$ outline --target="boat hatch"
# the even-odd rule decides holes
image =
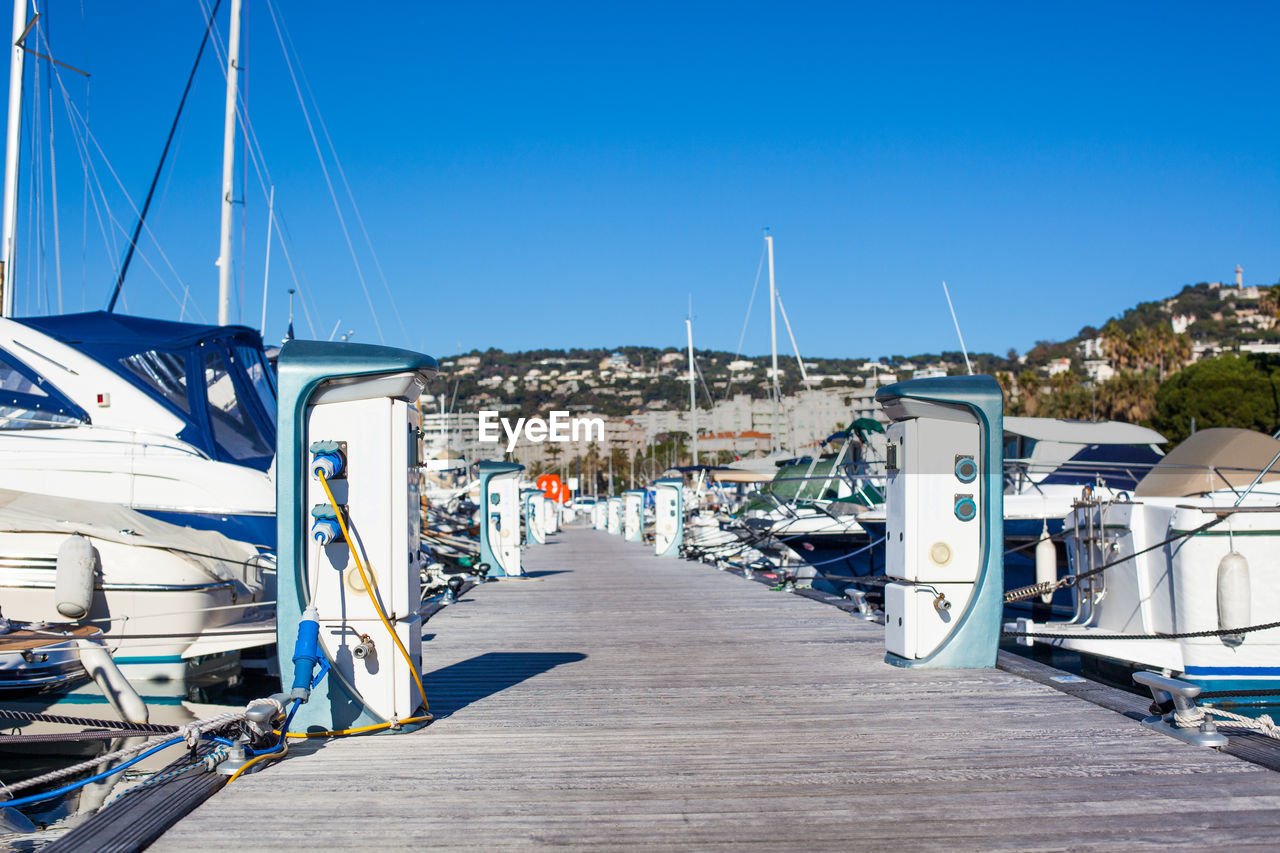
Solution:
[[[217,460],[266,470],[271,466],[275,445],[276,396],[275,376],[264,355],[260,335],[244,326],[214,326],[158,320],[101,312],[24,318],[20,321],[92,357],[159,402],[186,424],[177,436]]]

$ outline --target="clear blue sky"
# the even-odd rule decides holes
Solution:
[[[1141,300],[1164,297],[1189,282],[1229,280],[1239,262],[1249,284],[1280,281],[1280,76],[1274,56],[1280,6],[1261,3],[440,3],[272,2],[289,31],[385,273],[385,289],[349,206],[344,209],[385,342],[445,356],[462,349],[683,344],[687,300],[692,293],[698,346],[735,349],[768,225],[776,241],[778,283],[803,353],[826,356],[871,356],[957,348],[939,281],[947,279],[970,349],[1001,351],[1068,336]],[[91,85],[64,71],[66,89],[137,204],[144,195],[204,26],[200,0],[113,4],[42,0],[46,33],[58,58],[93,72]],[[307,292],[317,337],[353,328],[357,342],[380,337],[333,210],[265,0],[244,0],[247,108],[290,233],[288,252]],[[212,53],[201,70],[152,213],[152,225],[177,277],[148,240],[143,251],[175,293],[184,281],[205,318],[214,318],[223,83]],[[121,249],[105,250],[57,87],[54,118],[64,308],[104,306]],[[29,108],[19,247],[20,314],[56,306],[47,99],[38,128]],[[237,316],[259,325],[267,204],[251,168],[237,262]],[[136,259],[125,290],[129,311],[177,318],[179,305],[144,262]],[[267,337],[278,340],[286,320],[290,272],[278,243],[272,248]],[[763,279],[744,349],[768,352]],[[112,211],[127,229],[134,217],[119,191],[107,187]],[[43,174],[43,228],[28,184]],[[98,179],[113,181],[95,154]]]

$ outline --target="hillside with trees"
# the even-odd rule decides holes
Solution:
[[[1005,390],[1007,414],[1082,419],[1111,419],[1153,426],[1176,443],[1195,429],[1233,425],[1275,433],[1280,424],[1280,285],[1242,287],[1198,282],[1163,300],[1141,303],[1064,341],[1039,341],[1025,353],[969,353],[975,371],[993,374]],[[465,353],[442,360],[442,374],[430,390],[445,410],[495,408],[528,416],[559,408],[619,417],[649,409],[688,408],[687,352],[679,349],[629,345],[610,348],[544,349],[510,353],[495,349]],[[849,387],[908,378],[926,370],[932,375],[964,373],[964,357],[958,350],[870,359],[861,357],[806,357],[803,376],[796,359],[779,357],[779,386],[786,396],[808,387]],[[743,357],[727,351],[695,350],[698,373],[697,403],[701,407],[741,394],[760,399],[772,393],[768,357]]]

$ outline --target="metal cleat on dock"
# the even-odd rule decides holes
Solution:
[[[868,601],[865,591],[849,586],[844,589],[844,596],[854,604],[856,609],[849,612],[853,615],[871,621],[875,620],[875,611]]]
[[[442,603],[449,604],[455,603],[458,599],[464,582],[461,576],[452,575],[447,582],[447,591]]]
[[[1156,706],[1172,702],[1173,710],[1165,715],[1154,715],[1143,719],[1142,724],[1151,729],[1169,735],[1192,745],[1204,747],[1220,747],[1228,745],[1228,739],[1218,731],[1213,719],[1194,701],[1201,692],[1201,687],[1174,678],[1163,676],[1153,672],[1139,672],[1133,674],[1133,681],[1150,689]]]

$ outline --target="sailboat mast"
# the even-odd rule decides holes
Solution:
[[[225,113],[220,241],[220,251],[217,263],[219,275],[218,325],[228,325],[230,321],[231,261],[231,238],[234,179],[234,158],[240,34],[241,0],[232,0],[231,5],[228,44],[226,103]]]
[[[699,464],[698,443],[697,432],[696,383],[694,355],[691,325],[691,303],[690,306],[690,316],[686,320],[688,344],[690,407],[692,446],[692,461],[695,466]]]
[[[780,446],[779,433],[779,420],[780,392],[778,366],[776,313],[777,307],[777,299],[774,269],[774,257],[772,236],[766,233],[765,238],[767,246],[770,298],[771,352],[771,356],[773,399],[773,449],[777,450]]]
[[[13,271],[16,253],[15,248],[16,216],[19,159],[19,143],[25,59],[25,52],[21,44],[26,31],[27,0],[15,0],[13,11],[10,76],[5,162],[2,234],[0,234],[0,316],[11,317],[14,311]]]

